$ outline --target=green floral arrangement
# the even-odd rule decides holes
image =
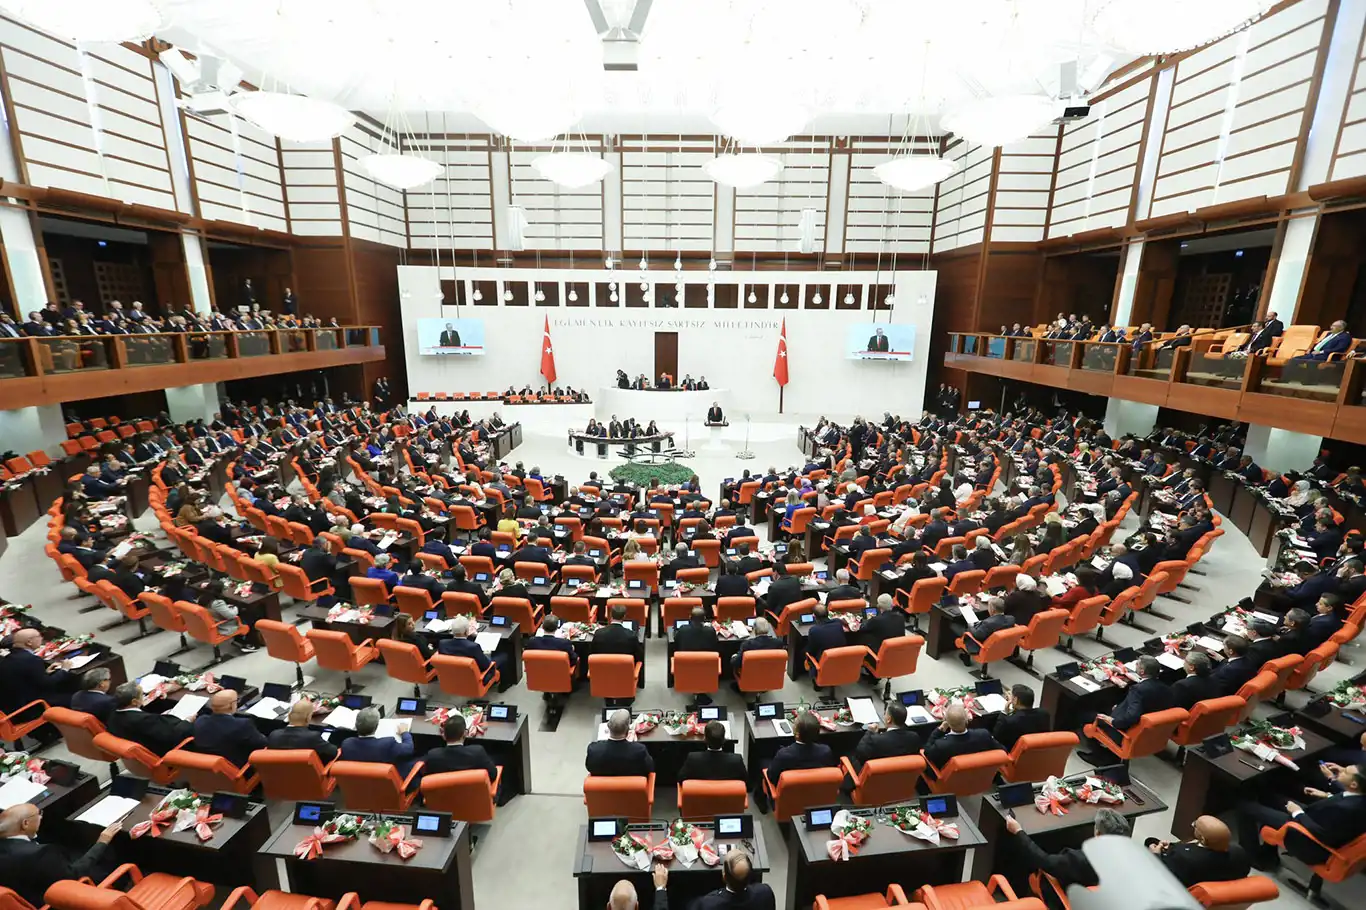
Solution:
[[[1359,685],[1353,683],[1349,680],[1343,680],[1328,695],[1329,699],[1338,707],[1349,708],[1361,707],[1366,704],[1366,690]]]

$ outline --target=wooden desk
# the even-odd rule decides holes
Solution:
[[[930,657],[936,659],[943,654],[957,652],[954,642],[956,637],[952,624],[961,621],[961,614],[956,606],[951,608],[935,603],[929,612],[929,623],[926,635],[925,653]]]
[[[701,736],[674,736],[667,733],[660,724],[647,734],[637,736],[637,741],[645,745],[654,762],[657,792],[659,787],[675,787],[678,782],[678,774],[689,753],[705,751],[705,742]],[[742,719],[735,713],[729,711],[727,718],[730,729],[725,751],[734,752]],[[645,711],[656,710],[684,710],[684,705],[677,705],[666,708],[662,707],[653,708],[633,706],[631,710],[633,718]],[[676,800],[670,804],[657,796],[656,803],[664,803],[676,806]]]
[[[1321,733],[1337,743],[1355,748],[1360,747],[1360,739],[1366,731],[1366,725],[1345,716],[1345,712],[1365,717],[1362,711],[1348,711],[1333,704],[1327,714],[1320,717],[1311,717],[1302,709],[1294,713],[1296,722],[1302,729],[1307,726]]]
[[[872,892],[885,892],[890,884],[900,884],[908,893],[925,884],[940,885],[962,882],[965,869],[967,851],[985,845],[986,840],[971,819],[961,816],[948,820],[958,825],[960,836],[956,840],[942,838],[938,846],[903,833],[889,825],[874,822],[872,833],[848,862],[835,862],[829,858],[826,845],[832,836],[828,828],[807,831],[803,819],[794,819],[787,832],[788,858],[787,899],[789,907],[809,907],[818,893],[830,897],[846,897]],[[854,813],[875,817],[875,809],[852,809]]]
[[[146,512],[149,504],[149,492],[151,484],[150,480],[146,474],[135,473],[127,475],[127,482],[123,491],[127,498],[127,508],[130,518],[136,519]]]
[[[51,505],[50,501],[40,509],[38,503],[32,478],[24,478],[19,480],[11,481],[0,488],[0,523],[7,537],[16,537],[36,521],[40,513]]]
[[[327,620],[328,609],[314,603],[300,609],[300,616],[313,622],[316,628],[346,633],[357,646],[368,639],[391,638],[397,623],[396,614],[386,617],[375,616],[369,623],[351,622],[331,622]]]
[[[1207,487],[1207,494],[1215,510],[1226,516],[1231,516],[1231,509],[1235,493],[1235,489],[1239,484],[1228,476],[1223,470],[1211,470]]]
[[[354,890],[363,902],[374,901],[417,904],[430,897],[440,910],[474,910],[474,900],[470,852],[470,825],[453,821],[450,838],[423,837],[423,847],[411,858],[403,861],[396,852],[384,854],[364,839],[326,846],[322,855],[312,860],[301,860],[293,854],[295,845],[313,832],[312,826],[292,824],[293,804],[286,804],[291,818],[271,832],[267,841],[251,858],[257,890],[277,889],[335,900]],[[240,884],[242,872],[234,869]]]
[[[1253,515],[1258,497],[1258,493],[1244,483],[1238,483],[1235,487],[1231,510],[1230,520],[1246,535],[1250,534]]]
[[[50,780],[46,785],[46,791],[33,802],[44,814],[44,833],[50,828],[55,829],[57,825],[82,811],[85,806],[93,802],[100,792],[99,782],[94,775],[81,771],[70,785],[63,785]]]
[[[637,895],[653,895],[652,871],[639,872],[626,868],[614,854],[610,841],[588,841],[588,825],[582,825],[579,831],[574,874],[577,884],[579,910],[600,910],[607,905],[611,890],[618,881],[625,879],[635,885]],[[677,862],[670,864],[667,891],[672,905],[682,908],[691,906],[693,901],[721,886],[720,866],[709,867],[699,861],[687,869]],[[752,858],[752,881],[760,882],[771,867],[769,851],[760,824],[756,818],[753,839],[714,838],[713,843],[719,850],[724,844],[744,848]],[[628,826],[628,830],[646,834],[653,842],[664,836],[667,828],[663,822]],[[712,831],[713,822],[698,822],[696,827]]]
[[[527,729],[527,715],[519,711],[516,720],[512,723],[488,720],[486,716],[484,733],[468,739],[470,743],[483,747],[497,765],[503,768],[499,805],[504,805],[514,796],[530,792],[531,762],[530,738]],[[411,721],[410,730],[419,754],[445,744],[441,729],[429,721],[425,715],[407,718]],[[438,703],[428,702],[428,711],[444,706]]]
[[[1014,810],[1024,832],[1047,853],[1054,854],[1066,847],[1078,847],[1094,835],[1094,820],[1100,809],[1113,809],[1131,821],[1135,818],[1166,811],[1167,806],[1153,790],[1137,780],[1133,780],[1125,789],[1126,801],[1117,805],[1089,804],[1074,802],[1067,806],[1067,814],[1061,817],[1040,813],[1030,804]],[[993,873],[1006,874],[1021,895],[1027,890],[1028,872],[1033,871],[1021,862],[1019,852],[1010,847],[998,852],[998,846],[1004,845],[1010,836],[1005,829],[1006,813],[994,792],[982,795],[978,826],[986,842],[975,851],[971,874],[974,879],[984,881]],[[1081,782],[1087,775],[1078,775],[1069,779]]]
[[[1206,757],[1203,747],[1191,747],[1187,752],[1171,828],[1173,835],[1183,840],[1192,836],[1193,822],[1202,814],[1216,815],[1228,809],[1240,798],[1247,798],[1253,789],[1272,779],[1284,779],[1288,789],[1297,789],[1295,772],[1276,763],[1261,763],[1250,753],[1236,749],[1229,754],[1215,758]],[[1307,761],[1331,747],[1332,741],[1311,730],[1301,728],[1301,735],[1307,746],[1302,750],[1282,751],[1284,755],[1304,769]]]
[[[1251,543],[1261,556],[1266,557],[1270,555],[1277,531],[1283,526],[1280,514],[1272,508],[1264,495],[1258,495],[1255,499],[1250,525],[1247,534]]]
[[[114,847],[121,862],[133,862],[144,872],[158,871],[180,876],[190,876],[198,880],[233,886],[243,883],[243,871],[271,833],[265,803],[250,802],[243,818],[222,818],[211,841],[201,842],[192,829],[174,833],[169,825],[157,838],[149,834],[135,840],[127,834],[136,824],[145,821],[170,788],[150,787],[137,807],[123,821],[124,829],[117,837]],[[75,822],[85,831],[87,846],[94,842],[101,829],[91,823]],[[76,811],[77,815],[107,795],[107,790]]]
[[[498,635],[500,640],[493,654],[507,654],[506,673],[500,672],[498,691],[503,692],[520,682],[522,675],[522,637],[519,624],[514,622],[506,626],[494,627],[484,620],[477,620],[476,633],[491,632]],[[442,639],[451,638],[449,632],[433,633],[426,631],[426,621],[419,621],[417,629],[434,643],[439,643]],[[581,666],[586,674],[586,662],[581,654]],[[390,618],[391,625],[396,623],[396,618]],[[386,632],[385,637],[392,637]]]

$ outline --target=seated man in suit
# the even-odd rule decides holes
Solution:
[[[1189,711],[1197,702],[1218,697],[1217,686],[1211,678],[1211,661],[1206,653],[1193,649],[1186,654],[1183,668],[1186,675],[1171,685],[1173,700],[1172,707],[1180,707]]]
[[[1170,687],[1160,679],[1162,667],[1155,657],[1146,655],[1139,658],[1137,672],[1141,678],[1139,682],[1128,687],[1124,699],[1108,714],[1101,713],[1096,715],[1096,723],[1107,725],[1111,736],[1117,740],[1119,734],[1136,726],[1145,714],[1165,710],[1173,706],[1174,698]],[[1078,753],[1082,759],[1098,766],[1110,764],[1119,761],[1106,750],[1097,746],[1091,750]]]
[[[52,705],[68,706],[70,699],[70,691],[75,681],[66,669],[67,661],[58,661],[50,664],[33,652],[42,645],[42,634],[35,628],[23,628],[10,635],[9,654],[0,658],[0,709],[13,721],[27,721],[41,714],[41,706],[19,712],[32,702],[41,699]]]
[[[307,697],[302,697],[290,707],[286,727],[272,731],[267,737],[265,748],[277,750],[309,749],[315,752],[324,766],[330,764],[339,754],[338,747],[325,739],[320,731],[311,729],[310,724],[315,707],[313,702]]]
[[[220,755],[239,768],[247,766],[251,752],[267,747],[267,739],[249,718],[235,715],[238,704],[238,692],[226,688],[212,694],[209,701],[210,714],[198,717],[194,723],[194,740],[191,747],[195,752]]]
[[[752,631],[752,636],[741,643],[733,660],[732,665],[733,672],[738,673],[743,661],[745,653],[749,651],[766,650],[786,650],[785,642],[773,635],[773,629],[768,619],[760,617],[755,620]]]
[[[412,768],[414,747],[408,721],[401,722],[395,735],[377,735],[381,718],[377,708],[367,707],[358,712],[355,722],[355,735],[346,739],[342,744],[340,758],[344,761],[352,761],[387,764],[393,764],[401,777],[405,777]]]
[[[944,577],[951,582],[956,575],[961,572],[977,570],[977,566],[968,556],[966,547],[961,544],[955,544],[952,548],[950,560],[944,571]]]
[[[1324,337],[1317,341],[1309,351],[1291,360],[1290,364],[1310,363],[1326,361],[1331,354],[1343,354],[1352,347],[1353,341],[1351,333],[1347,331],[1347,323],[1342,320],[1336,320],[1330,326]]]
[[[742,543],[736,548],[737,552],[735,563],[736,574],[743,578],[747,578],[748,574],[764,568],[764,564],[762,560],[751,554],[749,543]]]
[[[393,559],[390,554],[382,552],[374,557],[375,565],[369,568],[366,573],[366,578],[383,580],[387,593],[392,594],[393,588],[400,584],[400,576],[390,567]]]
[[[1016,625],[1016,620],[1005,612],[1005,600],[999,597],[990,597],[987,602],[989,615],[968,628],[961,623],[954,623],[955,631],[965,628],[966,634],[963,642],[964,650],[959,652],[959,659],[966,667],[972,663],[971,656],[977,653],[990,636],[996,632]]]
[[[1050,732],[1052,728],[1052,720],[1047,710],[1035,706],[1035,693],[1028,685],[1014,684],[1007,693],[1005,710],[999,715],[992,729],[992,735],[1008,753],[1023,735]]]
[[[587,748],[585,767],[590,775],[614,777],[628,776],[635,777],[645,777],[654,771],[653,759],[645,746],[638,742],[631,742],[627,739],[631,722],[631,713],[624,709],[618,709],[611,714],[607,722],[608,739],[591,742]]]
[[[479,601],[482,609],[487,609],[491,601],[490,595],[485,587],[477,582],[468,579],[465,565],[457,564],[450,569],[451,580],[446,587],[447,592],[460,593],[468,593],[474,595]]]
[[[42,810],[30,803],[20,803],[0,812],[0,881],[33,907],[43,906],[46,890],[58,881],[89,877],[97,881],[111,871],[105,859],[109,844],[122,829],[122,822],[117,821],[105,827],[98,836],[95,844],[73,861],[60,846],[39,843],[36,839],[42,819]]]
[[[523,640],[523,650],[543,650],[560,651],[568,655],[571,677],[578,679],[578,652],[570,641],[555,635],[561,624],[559,617],[552,613],[546,615],[537,634]]]
[[[113,694],[115,701],[115,710],[110,716],[107,729],[112,735],[138,743],[160,758],[186,740],[192,736],[193,728],[190,723],[174,717],[143,711],[143,693],[135,681],[116,686]]]
[[[850,583],[849,571],[844,567],[836,571],[836,586],[827,592],[826,603],[852,599],[862,599],[863,591],[856,585]]]
[[[725,727],[721,722],[713,720],[705,724],[704,733],[705,751],[695,751],[689,752],[678,774],[679,783],[688,780],[728,781],[746,781],[747,772],[743,757],[727,748]]]
[[[498,768],[482,746],[465,743],[467,727],[466,720],[462,714],[453,712],[442,727],[444,745],[430,750],[423,756],[423,777],[442,773],[472,770],[483,770],[491,783],[498,775]]]
[[[115,701],[112,695],[108,694],[110,689],[111,675],[107,668],[97,668],[84,673],[81,678],[80,689],[71,698],[71,709],[93,715],[107,727],[110,716],[115,709]]]
[[[783,773],[790,770],[804,770],[837,766],[837,759],[829,746],[819,742],[820,722],[815,714],[808,712],[798,717],[793,724],[794,742],[779,749],[771,761],[763,765],[763,773],[776,791]],[[755,805],[763,812],[767,811],[767,799],[761,789],[755,796]]]
[[[1276,636],[1278,628],[1275,623],[1255,618],[1247,625],[1249,645],[1246,655],[1247,659],[1260,669],[1269,661],[1287,654],[1282,643]]]
[[[483,682],[488,683],[497,673],[500,678],[506,675],[508,658],[507,653],[498,653],[490,657],[477,643],[474,639],[477,633],[477,627],[468,615],[461,614],[451,619],[450,638],[440,642],[437,649],[440,654],[469,658],[473,660],[482,675]]]
[[[969,719],[965,708],[959,703],[952,703],[946,711],[944,721],[931,733],[923,752],[928,762],[938,769],[942,769],[947,762],[956,756],[1001,749],[1000,745],[986,729],[968,727]]]
[[[1337,608],[1341,602],[1337,596],[1332,594],[1323,594],[1315,605],[1315,615],[1309,620],[1307,628],[1307,639],[1312,645],[1311,650],[1327,642],[1331,636],[1341,629],[1343,621],[1337,614]]]
[[[1260,667],[1246,656],[1249,646],[1248,640],[1243,636],[1234,634],[1226,637],[1224,644],[1224,651],[1227,657],[1210,676],[1216,692],[1216,697],[1235,695],[1243,685],[1259,672]]]
[[[719,659],[720,650],[717,640],[716,632],[708,620],[706,610],[701,606],[696,606],[691,609],[688,623],[675,631],[675,652],[708,652],[717,654]],[[712,700],[711,696],[705,693],[697,693],[695,697],[698,704],[710,704]]]
[[[412,588],[426,591],[434,604],[440,604],[444,588],[440,581],[433,577],[422,573],[423,565],[420,561],[414,560],[408,567],[406,572],[400,579],[397,586]]]
[[[829,649],[846,646],[847,640],[844,625],[839,619],[831,617],[826,604],[817,604],[813,610],[814,618],[808,633],[807,653],[813,661],[818,660]],[[814,680],[817,671],[813,663],[811,674]]]
[[[906,614],[895,608],[892,594],[880,593],[876,601],[877,615],[863,623],[862,629],[865,645],[876,655],[884,642],[890,639],[904,637],[906,633]]]
[[[1012,843],[1024,861],[1024,867],[1040,870],[1053,876],[1065,888],[1071,885],[1089,887],[1099,884],[1099,878],[1090,861],[1080,847],[1067,847],[1051,854],[1042,849],[1025,833],[1016,817],[1007,817],[1005,826]],[[1111,835],[1125,837],[1131,836],[1130,823],[1118,812],[1109,808],[1097,810],[1092,830],[1095,836]],[[1058,904],[1055,897],[1047,902],[1051,908]],[[1047,895],[1054,894],[1050,887],[1043,891]]]
[[[900,702],[887,701],[882,722],[869,724],[864,727],[865,732],[857,744],[852,762],[856,771],[860,771],[868,760],[918,754],[922,747],[921,739],[915,731],[906,727],[907,710]]]
[[[1173,843],[1148,839],[1149,850],[1157,855],[1169,872],[1186,888],[1202,882],[1235,881],[1246,877],[1251,869],[1247,853],[1241,846],[1231,843],[1232,837],[1228,826],[1216,817],[1202,814],[1193,824],[1193,841]]]
[[[1292,820],[1307,830],[1315,839],[1330,848],[1341,847],[1366,832],[1366,806],[1363,795],[1366,790],[1366,775],[1358,765],[1340,767],[1335,781],[1341,791],[1332,795],[1316,790],[1306,794],[1318,798],[1305,807],[1293,801],[1284,803],[1284,810],[1249,801],[1239,805],[1239,841],[1250,856],[1252,867],[1262,871],[1273,871],[1279,867],[1280,859],[1275,847],[1261,843],[1260,830],[1263,826],[1277,828]],[[1285,850],[1305,864],[1320,864],[1329,858],[1323,847],[1293,830],[1287,837]]]

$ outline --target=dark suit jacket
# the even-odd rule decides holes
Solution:
[[[1304,807],[1304,812],[1294,819],[1320,841],[1331,847],[1340,847],[1366,832],[1366,802],[1361,795],[1339,793]],[[1323,850],[1293,831],[1287,839],[1286,847],[1288,852],[1306,862],[1322,862]]]
[[[437,649],[439,654],[464,657],[474,660],[481,673],[487,675],[490,668],[494,666],[492,660],[473,639],[458,639],[452,638],[441,641]]]
[[[1215,881],[1231,881],[1245,878],[1250,872],[1249,857],[1238,844],[1232,844],[1227,852],[1216,851],[1195,843],[1172,844],[1159,858],[1168,869],[1186,889],[1200,882]]]
[[[341,750],[342,760],[378,763],[397,764],[412,757],[414,750],[411,734],[405,732],[397,742],[392,736],[371,737],[352,736],[343,742]]]
[[[305,727],[288,726],[284,728],[272,731],[267,737],[266,748],[277,750],[288,750],[309,749],[315,752],[324,765],[336,759],[339,753],[339,747],[324,739],[321,732]]]
[[[866,621],[862,627],[864,642],[876,656],[882,644],[885,640],[906,636],[906,616],[899,610],[890,610],[885,612],[881,612],[876,616]]]
[[[1111,712],[1112,725],[1116,730],[1125,731],[1136,725],[1144,714],[1164,710],[1173,706],[1174,699],[1170,687],[1158,679],[1149,678],[1129,687],[1124,698]]]
[[[239,768],[248,764],[250,752],[267,747],[267,739],[248,717],[223,714],[210,714],[196,718],[194,725],[194,741],[191,748],[196,752],[220,755]]]
[[[715,589],[717,597],[738,596],[747,596],[751,594],[750,585],[745,575],[740,574],[720,575],[717,580]]]
[[[108,732],[117,737],[139,743],[158,756],[163,756],[193,734],[193,726],[185,721],[169,716],[156,714],[137,709],[115,711],[111,716],[107,725]]]
[[[1260,667],[1246,657],[1224,660],[1217,668],[1212,671],[1210,678],[1217,691],[1218,696],[1236,695],[1242,685],[1256,675]]]
[[[1173,700],[1172,707],[1180,707],[1190,710],[1195,703],[1208,699],[1218,697],[1217,684],[1209,677],[1203,677],[1188,675],[1172,684],[1171,689]]]
[[[1013,715],[1003,713],[999,715],[992,729],[992,735],[1008,753],[1022,736],[1037,733],[1050,732],[1052,728],[1052,719],[1045,709],[1039,707],[1017,710]]]
[[[589,744],[586,755],[585,766],[590,775],[599,776],[646,776],[655,770],[653,760],[645,746],[641,743],[610,739],[597,741]]]
[[[721,888],[702,896],[689,906],[689,910],[776,910],[776,901],[774,893],[768,884],[754,883],[741,892],[731,892],[725,888]],[[653,906],[653,910],[669,910],[667,891],[656,890]]]
[[[631,654],[639,661],[643,659],[642,648],[635,632],[615,623],[610,623],[597,630],[590,647],[590,654]]]
[[[787,605],[802,600],[801,580],[796,577],[784,575],[775,579],[767,591],[766,600],[767,610],[779,615]]]
[[[442,773],[470,770],[484,770],[488,775],[491,782],[497,774],[497,767],[485,750],[480,745],[463,744],[459,745],[447,745],[432,749],[423,756],[424,767],[423,776]]]
[[[524,640],[523,650],[556,650],[568,654],[571,670],[576,666],[578,658],[577,651],[569,640],[547,635],[530,636]]]
[[[71,709],[93,715],[103,724],[107,726],[109,719],[115,708],[115,699],[109,694],[92,690],[77,691],[71,698]]]
[[[856,745],[855,756],[860,767],[865,762],[873,759],[918,754],[922,747],[922,742],[916,731],[903,727],[898,727],[874,732],[865,732]]]
[[[924,750],[925,758],[936,767],[942,769],[945,764],[955,756],[999,749],[1001,746],[988,731],[978,728],[969,728],[962,734],[945,733],[937,727],[929,738]]]
[[[743,758],[734,752],[709,751],[695,751],[688,754],[678,774],[679,782],[690,779],[699,780],[724,781],[729,780],[742,781],[747,779],[747,771]]]
[[[36,699],[50,699],[65,703],[60,694],[70,685],[71,675],[65,670],[56,670],[48,674],[46,662],[31,651],[16,649],[0,660],[0,709],[8,713],[19,709]]]
[[[808,633],[807,653],[814,658],[818,658],[828,649],[845,646],[847,642],[845,631],[842,623],[835,619],[827,619],[826,622],[812,625]]]
[[[830,747],[822,743],[805,743],[794,741],[778,750],[767,770],[768,778],[776,788],[782,773],[788,770],[802,770],[837,766],[837,761]]]
[[[703,652],[719,652],[715,630],[708,623],[695,624],[690,621],[687,625],[678,629],[675,634],[675,651]]]
[[[1065,848],[1054,854],[1050,854],[1037,846],[1027,834],[1021,832],[1012,836],[1017,848],[1029,867],[1043,871],[1055,877],[1065,887],[1072,884],[1087,886],[1097,885],[1099,880],[1091,864],[1080,848]]]
[[[106,850],[106,845],[97,843],[74,861],[70,859],[61,847],[49,844],[41,844],[25,838],[0,838],[0,880],[34,907],[43,906],[45,890],[57,881],[88,876],[96,879],[109,870],[101,870],[100,864]]]

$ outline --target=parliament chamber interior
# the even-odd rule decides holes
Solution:
[[[0,1],[0,910],[473,910],[477,908],[931,910],[1295,910],[1366,905],[1366,364],[1366,1],[1347,0],[990,0],[941,6],[892,0],[508,0],[475,4],[170,0]]]

